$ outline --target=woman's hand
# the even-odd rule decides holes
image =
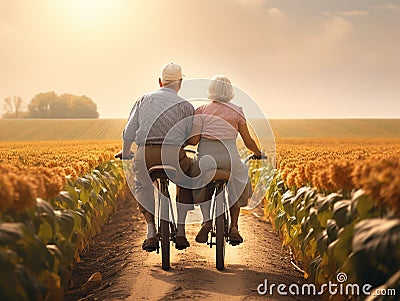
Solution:
[[[260,151],[259,154],[254,153],[252,157],[252,159],[256,159],[258,160],[263,159],[267,159],[268,157],[267,155]]]

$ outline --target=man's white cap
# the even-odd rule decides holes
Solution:
[[[182,67],[177,64],[171,62],[171,63],[164,65],[163,69],[162,67],[161,80],[164,81],[177,81],[181,80],[184,75],[182,73]]]

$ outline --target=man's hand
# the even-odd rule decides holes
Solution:
[[[122,150],[120,151],[114,155],[114,158],[121,159],[122,159]]]
[[[132,152],[130,152],[128,156],[123,156],[123,152],[122,150],[120,151],[114,155],[115,158],[123,160],[129,160],[133,159],[134,156]]]

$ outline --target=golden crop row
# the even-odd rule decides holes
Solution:
[[[277,144],[277,167],[285,183],[290,187],[299,188],[306,185],[330,192],[337,191],[349,192],[355,188],[362,188],[375,200],[399,210],[400,190],[400,139],[278,139]]]
[[[398,202],[400,193],[400,139],[278,139],[277,144],[277,167],[285,183],[290,187],[299,187],[307,185],[328,191],[349,191],[354,188],[362,188],[375,199],[383,202],[392,204]],[[54,197],[64,187],[67,175],[74,178],[90,171],[103,162],[110,160],[121,147],[120,141],[57,141],[51,142],[0,143],[0,213],[10,207],[18,211],[22,210],[27,206],[33,205],[37,196],[47,199]]]
[[[52,198],[58,194],[64,187],[68,176],[72,178],[75,178],[92,170],[100,164],[113,158],[113,155],[121,148],[121,142],[117,141],[54,141],[50,142],[0,143],[0,212],[3,212],[10,208],[18,212],[22,211],[26,208],[35,204],[37,197],[48,199]]]

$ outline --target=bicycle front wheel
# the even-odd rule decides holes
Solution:
[[[225,200],[224,195],[224,191],[222,190],[217,197],[216,202],[216,219],[215,223],[216,229],[216,268],[219,270],[224,270],[225,247],[225,222],[226,224],[224,209],[224,202]]]
[[[224,265],[225,249],[224,224],[224,217],[225,216],[221,215],[217,217],[216,222],[216,268],[219,270],[224,270]]]

